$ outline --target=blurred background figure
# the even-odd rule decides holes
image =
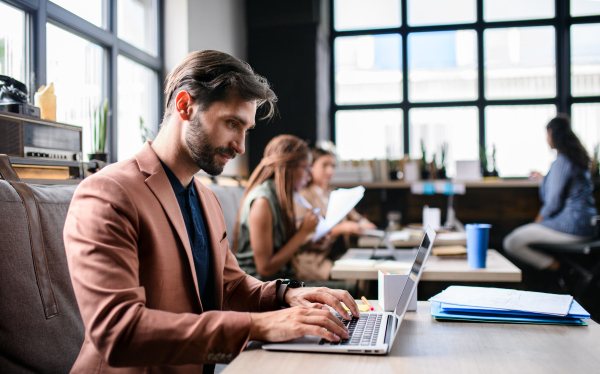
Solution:
[[[321,246],[303,246],[302,250],[293,260],[301,279],[312,281],[325,281],[329,279],[334,260],[338,258],[348,249],[350,235],[362,235],[361,229],[376,229],[376,226],[353,209],[342,221],[333,228]],[[294,200],[297,221],[305,216],[311,209],[320,208],[319,216],[326,217],[329,198],[331,191],[330,183],[335,173],[336,163],[336,157],[332,142],[323,142],[321,146],[311,150],[312,162],[311,179],[307,187],[300,192],[300,197]]]
[[[250,176],[238,214],[233,248],[241,268],[248,274],[262,280],[269,280],[281,278],[299,279],[291,263],[292,257],[314,231],[318,223],[318,217],[310,211],[302,216],[302,221],[296,228],[293,199],[293,193],[302,190],[309,181],[312,158],[308,144],[293,135],[281,135],[272,139],[267,145],[261,162]]]
[[[517,228],[504,239],[504,247],[507,253],[528,264],[540,270],[545,269],[555,271],[559,269],[560,263],[550,255],[529,248],[529,243],[569,243],[590,239],[594,234],[594,228],[591,223],[591,217],[597,214],[592,194],[594,187],[590,179],[589,169],[591,160],[582,144],[572,130],[570,120],[567,115],[561,114],[550,121],[546,127],[547,131],[547,141],[550,147],[557,150],[557,157],[540,186],[540,195],[543,205],[534,222]],[[541,177],[540,173],[532,173],[531,178]]]

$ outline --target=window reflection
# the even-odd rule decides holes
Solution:
[[[401,24],[401,17],[400,0],[371,0],[367,1],[361,0],[334,0],[334,26],[337,31],[356,30],[399,27]]]
[[[105,2],[102,0],[87,0],[83,1],[79,0],[50,0],[54,3],[76,15],[97,26],[104,27],[103,18]]]
[[[460,31],[428,32],[424,33],[411,33],[408,37],[409,65],[409,98],[411,102],[452,101],[457,100],[472,100],[477,98],[477,67],[476,32],[471,30],[462,30]]]
[[[402,98],[401,41],[399,34],[389,34],[387,35],[369,35],[353,37],[341,37],[335,39],[335,60],[336,104],[345,104],[386,103],[400,102]]]
[[[83,148],[84,158],[87,158],[87,154],[92,152],[92,147],[90,133],[91,117],[94,110],[98,109],[104,99],[102,75],[103,67],[103,51],[101,47],[51,24],[47,24],[47,83],[54,82],[57,99],[57,121],[83,127]]]
[[[0,22],[0,74],[9,76],[27,84],[26,67],[25,13],[10,6],[0,3],[0,14],[2,14],[2,19]]]
[[[546,26],[542,27],[529,27],[490,29],[484,31],[485,53],[485,95],[487,99],[545,98],[556,97],[555,38],[555,31],[553,26]]]
[[[153,136],[157,133],[158,125],[157,76],[155,72],[122,56],[118,56],[118,63],[119,74],[118,107],[118,161],[123,160],[133,156],[140,150],[143,144],[143,136],[149,135],[147,140],[153,140]],[[144,132],[141,125],[149,131]]]
[[[156,14],[157,0],[119,0],[117,9],[118,13],[118,37],[123,40],[151,54],[156,55],[157,51],[157,25]]]
[[[571,29],[571,91],[573,96],[585,96],[600,95],[600,24],[584,24],[580,25],[573,25]]]
[[[572,104],[572,128],[586,149],[589,156],[593,156],[594,148],[600,144],[600,103],[592,103],[588,104]]]
[[[346,110],[336,112],[336,144],[338,155],[341,160],[399,159],[403,156],[403,128],[402,109],[385,109],[383,110]]]
[[[423,108],[411,109],[409,113],[410,131],[410,156],[414,159],[422,159],[421,140],[423,141],[427,154],[427,161],[432,162],[434,153],[436,157],[436,165],[441,166],[441,151],[443,144],[447,143],[447,151],[445,157],[445,166],[447,176],[451,177],[455,176],[455,164],[457,160],[477,160],[479,156],[478,149],[479,132],[478,127],[478,111],[476,107],[454,107],[452,108]]]
[[[519,20],[536,19],[546,19],[555,17],[555,0],[484,0],[484,19],[486,22]]]
[[[445,0],[408,0],[408,24],[412,26],[437,25],[450,24],[472,23],[476,21],[476,0],[455,0],[451,1]]]
[[[545,175],[556,156],[555,152],[550,149],[547,142],[546,126],[549,120],[556,116],[556,107],[552,105],[520,105],[518,106],[489,106],[485,108],[486,131],[486,141],[487,149],[491,151],[492,145],[496,145],[496,153],[497,169],[501,177],[527,177],[533,170]]]

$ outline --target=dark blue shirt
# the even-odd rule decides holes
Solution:
[[[205,224],[193,178],[188,187],[184,187],[172,171],[161,161],[162,165],[171,184],[180,208],[188,235],[193,255],[200,296],[202,302],[203,310],[205,311],[214,309],[214,287],[210,253],[208,246],[209,240]]]

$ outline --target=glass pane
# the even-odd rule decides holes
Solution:
[[[573,96],[583,96],[600,95],[600,24],[587,24],[583,25],[573,25],[571,29],[571,90]]]
[[[158,103],[157,80],[156,72],[125,57],[118,56],[118,69],[119,73],[118,86],[118,159],[120,161],[133,156],[139,151],[145,140],[153,140],[158,130],[158,120],[157,107]]]
[[[336,38],[334,47],[335,59],[335,95],[337,104],[395,103],[400,102],[402,97],[401,39],[399,34],[388,34],[384,35],[369,35],[353,37],[344,37]]]
[[[572,104],[572,128],[588,152],[588,156],[593,156],[594,148],[600,144],[600,103],[592,103],[588,104]]]
[[[555,14],[555,4],[554,0],[484,0],[484,20],[487,22],[516,20],[541,19],[554,18]]]
[[[501,177],[527,177],[533,170],[545,175],[556,155],[549,147],[547,141],[546,126],[550,119],[556,116],[556,107],[552,105],[523,105],[521,106],[489,106],[485,108],[486,126],[486,139],[488,158],[490,157],[492,146],[496,145],[496,152],[497,170]],[[488,164],[491,170],[491,158]]]
[[[409,65],[409,101],[415,102],[472,100],[477,98],[477,40],[476,32],[472,30],[462,30],[460,31],[452,31],[417,33],[411,33],[408,37]]]
[[[400,0],[371,0],[367,2],[363,0],[334,0],[334,26],[337,31],[350,30],[357,30],[398,27],[401,25],[401,15]]]
[[[83,152],[86,159],[88,153],[92,153],[92,141],[90,135],[91,113],[98,109],[104,99],[103,92],[103,49],[97,45],[57,27],[51,24],[47,24],[47,83],[53,82],[55,87],[55,93],[57,97],[57,121],[83,127]]]
[[[104,1],[102,0],[87,0],[83,1],[79,0],[50,0],[54,3],[91,23],[99,27],[103,27]]]
[[[22,82],[28,84],[26,77],[26,58],[25,21],[25,13],[22,11],[1,3],[0,4],[0,14],[2,14],[2,21],[0,21],[0,74],[9,76]]]
[[[555,38],[554,27],[550,26],[542,27],[529,27],[490,29],[484,31],[485,59],[485,94],[487,99],[542,98],[556,97]]]
[[[451,1],[445,0],[408,0],[408,24],[412,26],[451,24],[455,24],[472,23],[476,21],[476,0],[455,0]]]
[[[118,37],[123,40],[153,55],[157,55],[157,35],[156,0],[118,0]]]
[[[402,109],[384,109],[382,110],[353,110],[336,112],[336,146],[338,154],[341,160],[399,159],[403,157],[403,122]]]
[[[421,140],[423,140],[428,162],[432,161],[435,154],[436,164],[441,168],[441,151],[443,144],[448,144],[444,162],[447,176],[451,177],[455,176],[456,160],[477,160],[479,156],[479,126],[478,111],[476,107],[453,107],[451,108],[418,108],[409,110],[410,132],[410,155],[412,159],[422,159]]]
[[[600,15],[600,2],[596,0],[570,0],[570,10],[571,16],[581,16],[596,15]]]

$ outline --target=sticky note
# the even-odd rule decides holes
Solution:
[[[357,305],[360,313],[361,312],[369,312],[370,310],[369,306],[363,303],[359,303]],[[350,311],[350,310],[342,301],[342,305],[346,311]]]

